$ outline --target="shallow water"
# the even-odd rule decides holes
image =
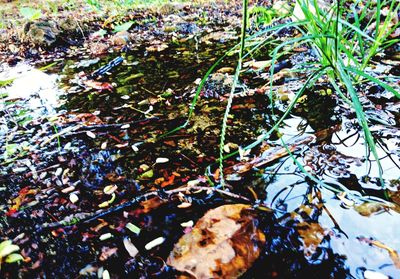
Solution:
[[[196,82],[227,47],[222,45],[206,46],[191,40],[183,45],[170,46],[165,51],[153,53],[141,48],[122,54],[126,60],[99,81],[111,83],[114,89],[101,91],[83,87],[77,73],[84,71],[87,75],[115,58],[115,53],[93,61],[85,54],[63,61],[43,72],[25,64],[9,69],[2,68],[7,77],[15,77],[14,72],[23,73],[10,87],[3,90],[9,94],[2,107],[2,149],[3,157],[1,185],[2,210],[6,212],[11,207],[6,203],[16,198],[20,189],[26,187],[38,190],[37,197],[29,199],[21,211],[0,221],[0,234],[13,238],[25,232],[29,239],[20,245],[34,262],[42,261],[38,270],[26,268],[21,271],[22,276],[28,277],[43,272],[49,277],[62,275],[73,278],[87,265],[107,269],[121,277],[164,277],[175,273],[166,267],[160,274],[160,257],[165,260],[177,239],[184,233],[179,223],[190,220],[196,221],[207,210],[221,204],[234,201],[217,196],[193,196],[193,208],[185,210],[177,208],[174,202],[144,214],[134,207],[109,215],[103,219],[108,224],[94,232],[93,227],[99,225],[99,221],[73,227],[57,233],[45,231],[31,234],[44,223],[62,219],[71,214],[96,210],[99,203],[106,201],[102,189],[111,183],[118,186],[118,196],[114,204],[122,203],[139,194],[157,188],[154,179],[143,178],[143,163],[154,169],[154,178],[170,178],[174,172],[180,174],[165,189],[177,187],[203,174],[206,167],[218,157],[219,130],[225,103],[221,96],[224,92],[203,96],[197,107],[191,127],[158,141],[157,137],[185,122],[190,100],[196,88]],[[346,209],[334,193],[322,187],[321,193],[325,208],[312,216],[288,217],[286,213],[297,210],[304,204],[313,209],[312,203],[308,201],[315,186],[287,155],[260,169],[254,169],[238,182],[232,182],[233,191],[252,197],[248,187],[253,188],[260,202],[275,210],[274,218],[262,215],[263,230],[270,236],[262,256],[252,269],[245,274],[245,278],[291,277],[340,278],[348,277],[365,278],[365,270],[382,273],[393,278],[398,278],[400,261],[397,252],[400,248],[397,230],[400,224],[399,212],[383,207],[369,217],[363,216],[352,207]],[[353,115],[338,99],[308,94],[308,100],[298,106],[281,131],[285,142],[301,133],[317,135],[315,142],[301,148],[295,152],[295,157],[322,181],[334,189],[347,192],[349,200],[361,205],[360,194],[379,200],[384,198],[378,177],[378,170],[371,154],[366,160],[364,143]],[[227,141],[243,146],[252,142],[262,131],[271,127],[268,97],[255,95],[235,98]],[[393,193],[397,193],[400,160],[399,143],[400,137],[398,111],[398,100],[388,99],[378,113],[378,118],[387,119],[387,124],[373,122],[372,130],[379,135],[386,152],[379,150],[385,182]],[[302,222],[319,224],[326,232],[318,247],[304,247],[296,226]],[[142,253],[136,261],[130,259],[120,241],[128,234]],[[28,142],[31,149],[26,154],[21,150],[4,157],[8,146],[13,142]],[[162,246],[150,252],[145,252],[143,248],[146,242],[163,235],[167,240]],[[131,219],[144,231],[138,236],[117,228]],[[80,200],[78,204],[71,204],[61,190],[72,185]],[[20,108],[26,109],[29,120],[19,125],[10,122]],[[103,261],[98,261],[99,255],[111,247],[117,247],[121,252]],[[101,243],[97,236],[110,231],[116,236],[112,239]],[[166,165],[154,165],[158,157],[166,157],[170,162]],[[393,250],[372,245],[370,241],[378,241]],[[224,67],[233,66],[234,57],[223,62]],[[229,165],[239,162],[234,156],[225,163]],[[269,142],[278,145],[282,142],[275,137]],[[46,120],[56,112],[60,115],[51,121]],[[220,90],[216,84],[207,88],[212,91]],[[255,147],[251,156],[256,156],[259,149]],[[31,251],[34,244],[39,245],[39,250]],[[286,105],[282,101],[277,109],[282,109]],[[50,139],[45,143],[40,134]],[[15,272],[15,267],[2,272]],[[248,87],[254,86],[248,79]],[[58,137],[50,137],[60,132]]]

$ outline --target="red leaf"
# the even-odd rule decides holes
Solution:
[[[101,82],[92,80],[84,80],[83,83],[87,86],[97,90],[103,91],[104,90],[112,91],[113,87],[110,83],[105,82]]]

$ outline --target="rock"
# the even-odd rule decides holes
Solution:
[[[233,77],[232,75],[224,74],[218,72],[211,75],[207,83],[205,84],[203,97],[208,98],[218,98],[230,92],[231,88],[233,84]]]
[[[127,31],[120,31],[111,37],[110,40],[112,44],[112,45],[117,46],[124,46],[128,44],[131,40],[131,36],[129,32]]]
[[[21,37],[25,41],[33,43],[40,46],[50,46],[55,43],[60,33],[56,23],[52,21],[39,21],[35,22],[29,22],[24,25],[22,32],[23,33]]]
[[[59,22],[59,29],[63,31],[65,33],[75,33],[79,27],[77,21],[77,20],[72,17],[68,17],[66,18],[61,18]]]
[[[91,54],[96,55],[101,55],[107,53],[109,49],[109,45],[105,43],[99,42],[95,43],[91,43],[89,47],[90,51]]]

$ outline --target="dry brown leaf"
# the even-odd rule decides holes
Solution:
[[[117,253],[118,249],[119,248],[113,247],[115,248],[103,247],[102,250],[102,252],[99,258],[100,261],[104,261],[106,260],[113,255]]]
[[[389,257],[390,257],[394,264],[397,269],[400,269],[400,258],[398,252],[392,248],[377,240],[368,239],[368,238],[361,237],[359,241],[363,241],[371,245],[385,250],[389,253]]]
[[[359,205],[353,207],[360,215],[368,217],[375,214],[384,212],[385,211],[385,207],[383,204],[375,202],[365,202]]]
[[[138,214],[146,214],[150,212],[155,209],[159,208],[162,205],[166,203],[166,201],[157,197],[153,197],[155,198],[151,198],[140,203],[141,207],[135,211],[137,215]]]
[[[260,253],[260,248],[265,242],[265,236],[260,229],[257,228],[257,223],[253,215],[249,205],[241,204],[234,204],[232,205],[225,205],[209,211],[199,220],[190,232],[182,236],[167,259],[167,263],[180,271],[191,275],[195,278],[236,278],[243,274],[253,263],[258,257]]]

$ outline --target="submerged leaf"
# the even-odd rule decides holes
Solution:
[[[241,204],[234,204],[232,205],[225,205],[209,211],[197,222],[192,231],[182,236],[168,257],[167,263],[180,271],[189,273],[196,278],[236,278],[243,274],[253,263],[257,259],[260,254],[260,246],[265,243],[265,236],[259,228],[258,230],[256,220],[252,213],[249,205]]]
[[[124,238],[123,242],[124,246],[128,253],[131,257],[135,257],[139,252],[139,251],[136,247],[130,240],[129,238]]]
[[[136,234],[139,235],[141,230],[140,228],[135,225],[131,223],[127,223],[126,226],[126,228],[130,230],[131,232]]]
[[[302,240],[304,249],[304,254],[306,257],[310,257],[314,254],[316,253],[318,247],[321,243],[326,235],[326,231],[317,223],[300,222],[302,223],[297,224],[297,229],[300,236]]]
[[[20,249],[19,246],[15,245],[10,243],[10,244],[4,246],[0,251],[0,258],[4,258],[6,256],[19,250]]]
[[[145,247],[146,250],[150,250],[157,246],[161,245],[165,240],[165,238],[163,237],[159,237],[155,239],[146,244]]]
[[[5,261],[8,263],[12,263],[17,262],[24,260],[24,258],[19,254],[16,253],[8,255]]]

